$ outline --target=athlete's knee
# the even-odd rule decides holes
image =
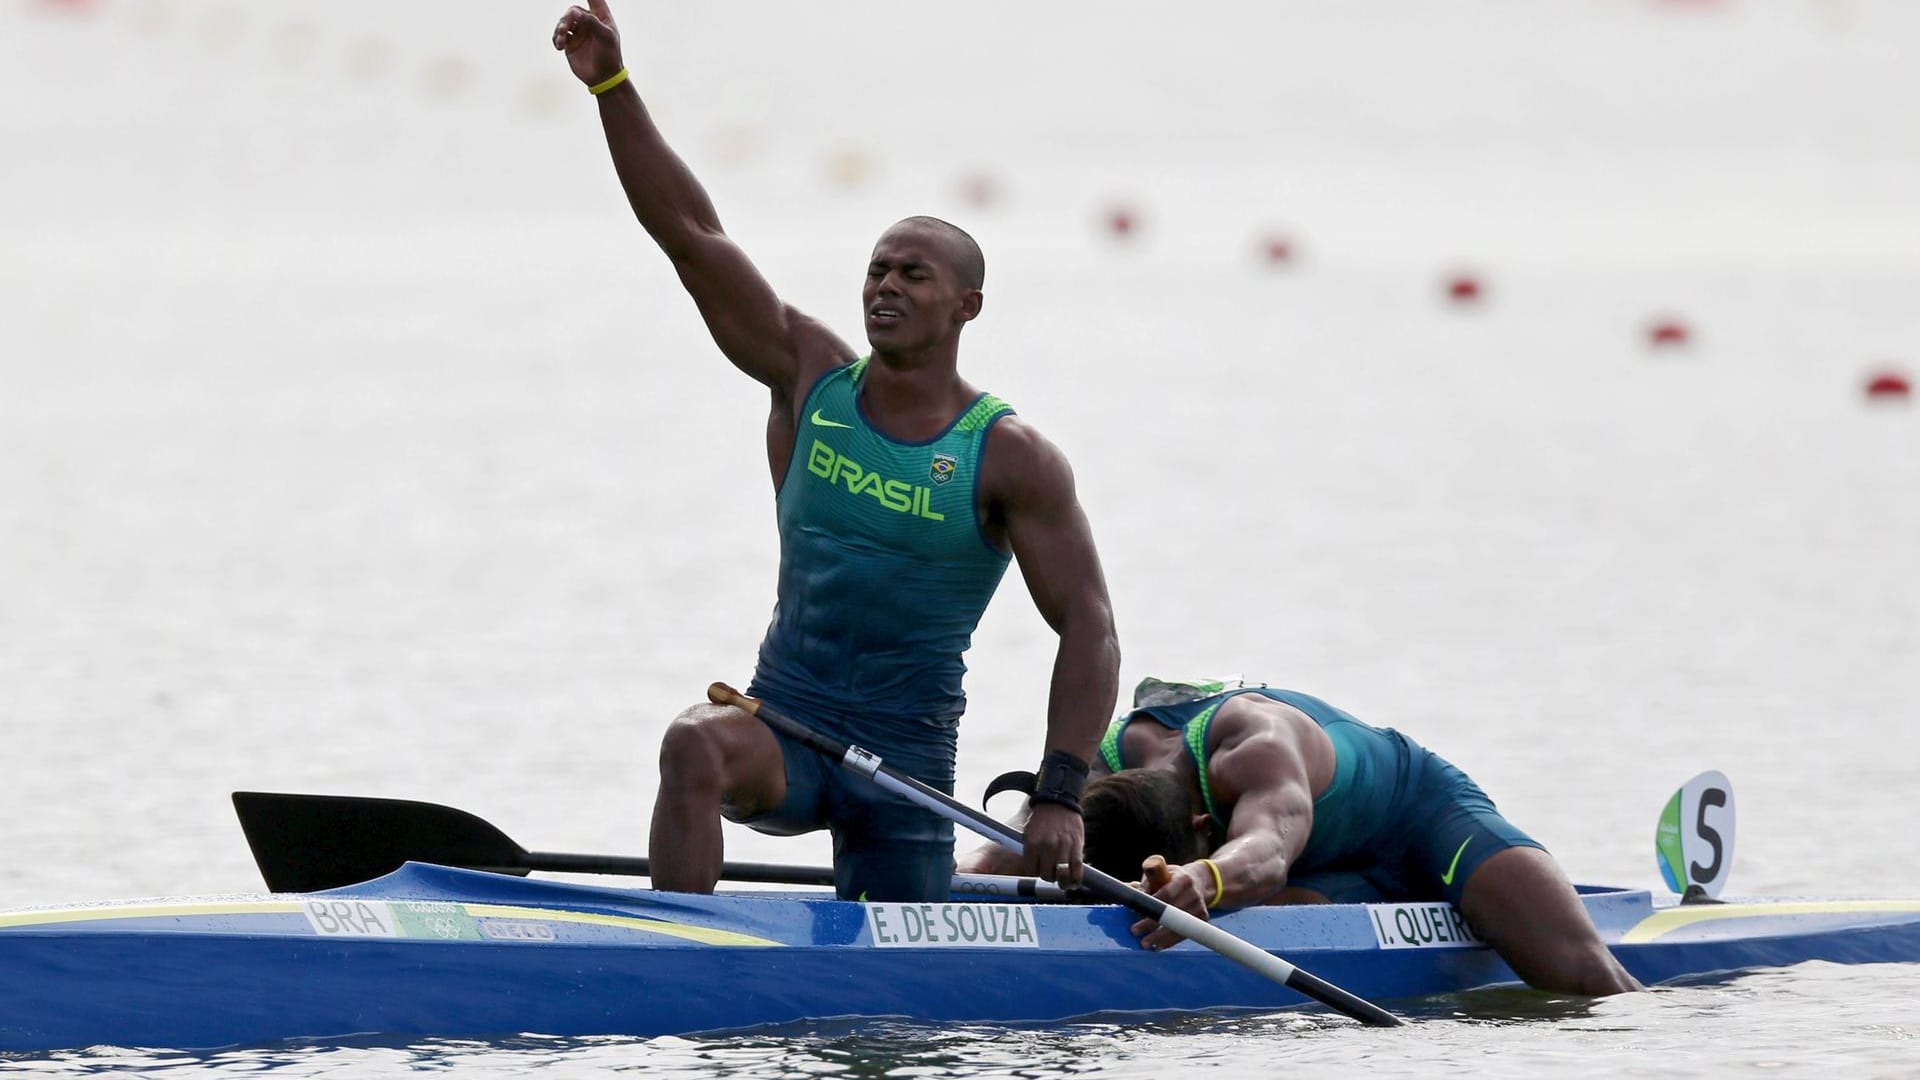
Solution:
[[[777,803],[785,782],[781,754],[772,733],[752,717],[730,707],[701,704],[685,710],[670,724],[662,740],[659,759],[661,795],[723,802],[740,812],[757,812]]]
[[[727,785],[727,765],[731,739],[719,710],[709,705],[697,705],[684,711],[671,723],[662,739],[659,756],[659,766],[662,789],[703,790],[722,791]]]
[[[695,710],[690,709],[676,717],[668,727],[661,741],[658,762],[662,781],[686,784],[703,777],[716,778],[720,764],[719,748],[711,733]]]

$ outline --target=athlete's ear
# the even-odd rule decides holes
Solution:
[[[1199,812],[1192,819],[1191,824],[1197,839],[1197,848],[1203,855],[1211,851],[1211,817],[1208,813]]]
[[[971,321],[979,315],[984,303],[983,293],[977,289],[969,289],[962,296],[958,314],[960,322]]]

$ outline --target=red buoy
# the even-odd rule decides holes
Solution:
[[[1296,254],[1294,246],[1290,238],[1283,234],[1271,233],[1262,238],[1259,247],[1262,260],[1270,266],[1279,267],[1291,264]]]
[[[1865,385],[1865,393],[1868,399],[1874,401],[1907,401],[1912,393],[1911,383],[1907,376],[1897,371],[1886,370],[1871,374]]]
[[[1656,347],[1683,346],[1691,342],[1691,331],[1687,324],[1677,318],[1658,318],[1647,327],[1647,339],[1649,344]]]
[[[1117,239],[1126,239],[1134,233],[1138,225],[1137,217],[1132,208],[1122,205],[1116,205],[1108,210],[1105,221],[1106,230]]]
[[[959,185],[962,199],[969,205],[976,208],[984,208],[999,202],[1001,195],[1000,186],[993,176],[983,173],[976,173],[964,177]]]
[[[1475,274],[1461,272],[1451,275],[1446,284],[1446,292],[1449,300],[1457,304],[1475,304],[1482,298],[1483,290],[1481,281]]]

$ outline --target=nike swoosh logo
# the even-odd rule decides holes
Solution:
[[[1464,851],[1471,842],[1472,837],[1468,837],[1457,849],[1447,870],[1441,877],[1442,884],[1451,887],[1460,858]]]
[[[817,408],[810,418],[812,424],[819,426],[834,428],[850,428],[851,424],[825,419],[822,415],[822,410]]]

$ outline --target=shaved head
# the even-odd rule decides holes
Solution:
[[[890,228],[889,232],[904,228],[912,228],[936,239],[946,261],[965,287],[977,290],[984,287],[984,255],[974,238],[964,230],[940,218],[922,215],[903,219]]]

